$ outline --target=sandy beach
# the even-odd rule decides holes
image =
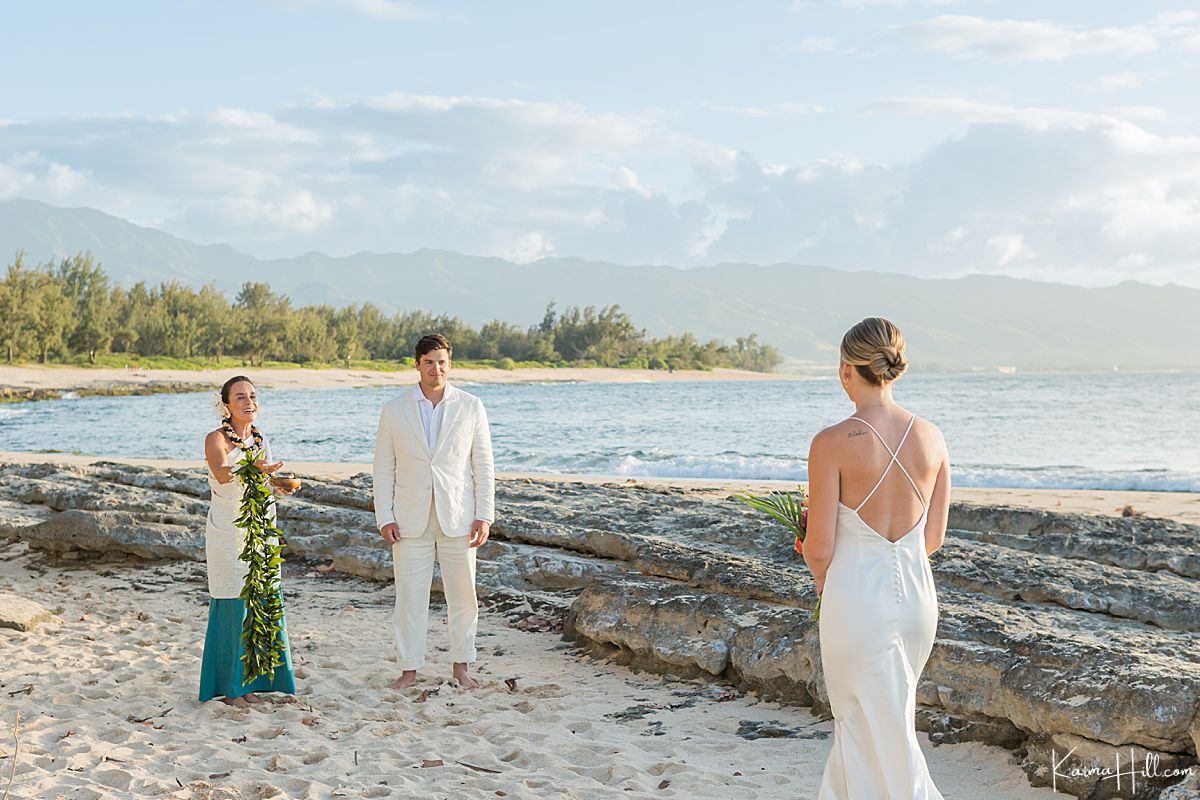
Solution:
[[[364,370],[298,368],[294,369],[245,367],[231,361],[228,367],[220,370],[169,370],[94,368],[59,366],[0,366],[0,386],[28,389],[72,390],[123,387],[154,384],[183,384],[216,389],[231,375],[246,374],[262,387],[299,389],[397,386],[416,382],[415,370],[388,372]],[[765,373],[731,369],[662,371],[657,369],[571,368],[520,368],[512,370],[489,368],[458,368],[455,379],[461,383],[553,383],[576,382],[623,383],[677,381],[774,380],[804,380],[805,376],[786,373]]]
[[[0,696],[0,790],[11,766],[14,715],[20,711],[19,748],[12,798],[306,798],[603,798],[607,797],[742,798],[812,797],[817,789],[833,726],[804,709],[735,696],[722,686],[639,673],[581,654],[554,633],[515,630],[500,613],[484,613],[481,620],[479,690],[467,693],[449,686],[443,606],[431,610],[431,664],[414,690],[399,692],[385,687],[394,674],[390,641],[391,587],[304,571],[285,574],[289,626],[300,694],[245,710],[195,700],[207,600],[201,564],[48,564],[18,543],[0,549],[0,584],[59,610],[53,620],[28,633],[0,628],[4,667]],[[934,777],[948,799],[1027,800],[1053,796],[1049,789],[1032,789],[1008,751],[973,743],[933,748],[921,734]]]

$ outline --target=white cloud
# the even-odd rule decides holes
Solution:
[[[1193,50],[1200,50],[1200,12],[1194,11],[1173,11],[1160,14],[1148,24],[1159,36],[1184,49]]]
[[[1091,29],[1064,26],[1050,21],[995,20],[978,16],[958,15],[943,15],[905,26],[903,30],[919,45],[929,50],[955,55],[1002,61],[1048,62],[1083,56],[1129,56],[1157,49],[1158,43],[1153,32],[1144,26],[1114,27]]]
[[[1073,204],[1077,207],[1099,211],[1107,218],[1101,229],[1104,236],[1113,242],[1153,247],[1171,239],[1182,237],[1196,238],[1200,233],[1200,170],[1194,170],[1190,176],[1180,176],[1173,180],[1164,176],[1148,178],[1131,185],[1111,186],[1099,193],[1073,198]],[[1141,252],[1142,258],[1151,257]]]
[[[1017,261],[1028,261],[1035,255],[1026,245],[1024,237],[1020,234],[1010,231],[1004,231],[987,238],[987,245],[995,255],[995,261],[989,266],[998,267],[1003,267]]]
[[[0,163],[0,198],[9,198],[23,196],[32,191],[36,191],[44,198],[52,202],[62,202],[69,201],[86,190],[92,181],[88,168],[76,168],[47,158],[36,150],[12,153],[9,159]]]
[[[829,53],[838,52],[840,48],[837,39],[826,37],[805,37],[794,48],[795,52],[810,53]]]
[[[1167,120],[1169,116],[1167,111],[1159,106],[1121,106],[1110,109],[1109,113],[1116,117],[1129,120],[1160,121]]]
[[[1127,89],[1134,89],[1141,88],[1148,78],[1147,74],[1140,72],[1124,71],[1103,76],[1099,80],[1099,84],[1103,89],[1113,91]]]
[[[911,6],[939,6],[952,5],[956,4],[959,0],[839,0],[842,6],[855,8],[864,7],[887,6],[900,7]]]
[[[557,255],[554,245],[544,233],[536,231],[518,235],[514,239],[497,243],[493,250],[494,254],[516,263],[529,263],[540,259]]]
[[[964,130],[910,163],[877,164],[847,157],[780,163],[686,136],[660,112],[601,113],[576,105],[484,98],[393,95],[361,101],[323,100],[268,111],[233,109],[157,118],[119,115],[14,123],[0,129],[0,197],[38,197],[58,205],[88,205],[135,220],[158,220],[171,232],[204,242],[224,242],[265,255],[292,255],[314,249],[336,254],[442,248],[530,261],[553,253],[633,263],[701,264],[722,261],[793,261],[947,276],[980,271],[1094,283],[1137,278],[1200,282],[1200,137],[1159,135],[1136,124],[1139,109],[1100,113],[988,103],[953,97],[898,97],[867,108],[873,114],[922,116],[960,121]],[[802,107],[768,106],[769,114],[808,113]]]
[[[319,8],[328,8],[339,9],[379,20],[394,21],[414,21],[428,18],[432,15],[428,10],[401,0],[272,0],[275,4],[289,10],[304,11]]]
[[[974,124],[1016,123],[1032,129],[1072,128],[1086,128],[1107,124],[1115,120],[1111,116],[1052,107],[1017,107],[992,103],[986,103],[958,97],[931,96],[927,97],[897,97],[868,106],[864,109],[870,113],[890,113],[933,118],[951,119]]]
[[[773,105],[764,107],[754,106],[733,106],[714,104],[706,104],[708,109],[716,112],[754,118],[773,119],[828,113],[829,109],[820,104],[778,103]]]
[[[643,185],[636,172],[623,165],[618,169],[619,183],[623,188],[631,190],[645,198],[653,197],[654,191],[650,188]]]
[[[239,138],[264,140],[274,143],[288,143],[315,142],[317,138],[314,133],[297,126],[281,122],[270,114],[225,107],[217,109],[212,116],[212,123],[227,130],[226,141]]]

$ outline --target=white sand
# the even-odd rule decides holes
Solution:
[[[365,370],[288,368],[263,369],[243,366],[231,361],[227,368],[216,370],[172,370],[89,368],[50,365],[0,366],[0,386],[51,389],[71,389],[139,385],[151,383],[194,384],[215,389],[231,376],[242,374],[251,378],[257,385],[270,388],[330,388],[396,386],[415,383],[417,378],[415,369],[387,372]],[[460,368],[453,371],[453,379],[460,383],[647,382],[677,381],[768,380],[806,379],[801,375],[785,373],[765,373],[730,369],[665,371],[655,370],[603,368],[525,368],[510,370],[487,368]]]
[[[485,613],[481,620],[479,690],[467,693],[449,686],[443,609],[432,611],[431,662],[416,690],[396,692],[384,685],[396,675],[390,643],[391,588],[336,576],[285,576],[289,625],[300,693],[296,700],[241,710],[195,700],[207,605],[200,564],[47,566],[17,543],[0,549],[0,584],[61,611],[54,620],[27,634],[0,628],[0,794],[10,770],[15,711],[22,716],[13,798],[478,798],[581,798],[636,797],[741,799],[814,797],[830,742],[831,723],[814,718],[807,710],[744,698],[718,703],[706,684],[642,674],[579,654],[556,634],[515,631],[498,615]],[[948,800],[1018,800],[1054,797],[1049,789],[1032,789],[1008,752],[971,743],[932,748],[922,735],[933,775]],[[745,740],[736,734],[741,720],[770,721],[817,738]],[[640,705],[655,707],[644,718],[621,721],[609,715]],[[438,690],[423,703],[414,702],[421,689]],[[516,692],[509,692],[503,681],[516,676]],[[423,760],[440,760],[443,765],[422,767]]]

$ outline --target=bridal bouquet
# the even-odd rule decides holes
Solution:
[[[795,492],[772,492],[764,496],[758,496],[748,493],[733,496],[738,500],[757,510],[761,511],[782,522],[794,538],[793,547],[798,555],[803,556],[803,542],[806,536],[809,501],[806,488],[801,483]],[[819,620],[821,600],[819,596],[813,615],[813,620]]]

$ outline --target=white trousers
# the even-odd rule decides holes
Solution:
[[[475,641],[478,622],[478,607],[475,587],[476,549],[468,546],[469,536],[448,537],[444,534],[431,505],[431,515],[425,532],[419,537],[401,538],[392,548],[396,594],[396,605],[393,619],[398,663],[400,670],[416,670],[424,666],[429,612],[429,603],[435,557],[440,567],[444,595],[447,602],[451,660],[456,663],[473,663],[476,659]]]

